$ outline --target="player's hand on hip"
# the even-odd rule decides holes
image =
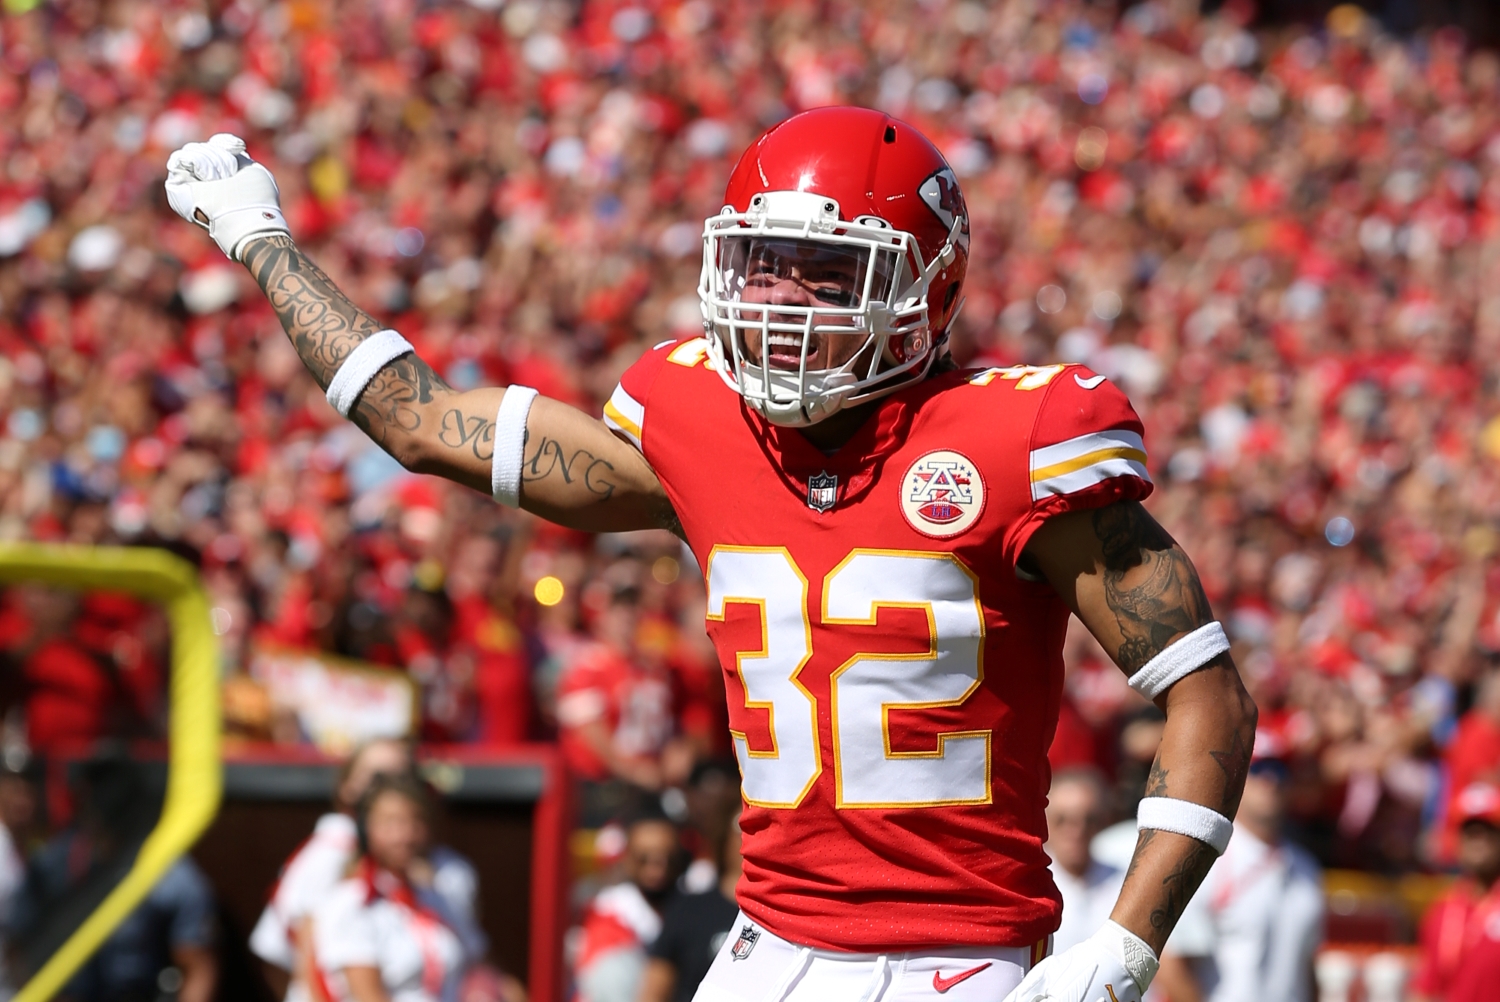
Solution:
[[[279,204],[279,191],[272,175],[267,169],[247,156],[243,139],[221,132],[203,143],[190,143],[171,154],[167,162],[168,174],[165,186],[169,204],[178,215],[205,228],[227,256],[240,261],[238,251],[249,237],[271,233],[288,233],[289,229]]]
[[[1159,960],[1148,945],[1112,920],[1091,938],[1037,964],[1003,1002],[1139,1002],[1156,972]]]

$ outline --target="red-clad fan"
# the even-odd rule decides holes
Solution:
[[[613,589],[598,614],[594,629],[599,641],[581,648],[567,663],[559,683],[557,710],[562,750],[572,772],[586,781],[604,781],[617,776],[649,790],[661,787],[660,753],[672,734],[672,682],[666,671],[635,655],[633,640],[637,627],[636,590],[628,586]]]
[[[699,990],[698,999],[928,998],[936,990],[954,1000],[1069,997],[1137,1002],[1154,975],[1161,945],[1228,835],[1248,768],[1255,715],[1188,557],[1138,503],[1151,491],[1141,425],[1125,396],[1103,377],[1077,365],[956,370],[946,348],[969,260],[969,214],[953,169],[915,128],[873,110],[826,107],[791,117],[759,137],[732,173],[721,212],[706,220],[700,294],[706,336],[657,346],[628,371],[600,421],[526,387],[450,390],[403,338],[360,311],[292,243],[270,175],[230,136],[184,147],[169,161],[168,200],[252,271],[331,403],[411,469],[444,475],[567,526],[602,532],[666,526],[689,544],[707,579],[709,632],[721,657],[745,800],[741,916]],[[1168,715],[1134,862],[1110,920],[1085,942],[1042,961],[1061,906],[1044,855],[1048,749],[1061,700],[1063,628],[1075,612],[1141,691]]]
[[[1412,988],[1417,999],[1478,999],[1494,987],[1493,973],[1500,972],[1500,885],[1500,788],[1490,783],[1472,783],[1461,790],[1455,799],[1455,818],[1460,832],[1457,856],[1463,877],[1429,910],[1423,921],[1420,936],[1422,959]],[[1464,992],[1457,990],[1461,982],[1469,987]]]

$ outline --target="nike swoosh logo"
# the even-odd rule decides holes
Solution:
[[[1107,378],[1103,375],[1096,375],[1088,379],[1084,379],[1075,373],[1073,378],[1078,385],[1084,389],[1091,390],[1095,388]]]
[[[934,972],[933,987],[939,993],[945,993],[953,987],[992,966],[992,962],[987,962],[983,964],[948,978],[943,978],[940,971]]]

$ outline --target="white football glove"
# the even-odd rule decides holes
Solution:
[[[248,237],[274,232],[290,233],[279,204],[279,191],[270,171],[247,156],[243,139],[221,132],[204,143],[190,143],[171,154],[167,163],[168,175],[165,185],[169,205],[183,218],[204,227],[228,257],[239,261],[238,249]]]
[[[1046,958],[1036,965],[1003,1002],[1139,1002],[1160,965],[1157,956],[1146,943],[1113,921],[1108,921],[1093,936],[1058,955]]]

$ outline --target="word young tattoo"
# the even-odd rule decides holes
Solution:
[[[1134,501],[1101,508],[1093,514],[1093,529],[1103,548],[1105,598],[1119,625],[1123,637],[1116,658],[1127,674],[1133,674],[1180,636],[1210,621],[1212,616],[1205,593],[1189,560],[1168,534]]]
[[[530,456],[523,458],[522,482],[539,482],[557,474],[566,485],[579,484],[602,501],[611,498],[617,486],[610,476],[616,471],[614,465],[584,449],[574,449],[570,456],[561,442],[542,435]]]
[[[439,439],[444,445],[454,449],[470,448],[476,459],[486,462],[493,459],[495,422],[479,416],[467,415],[457,408],[445,411],[442,416]]]

